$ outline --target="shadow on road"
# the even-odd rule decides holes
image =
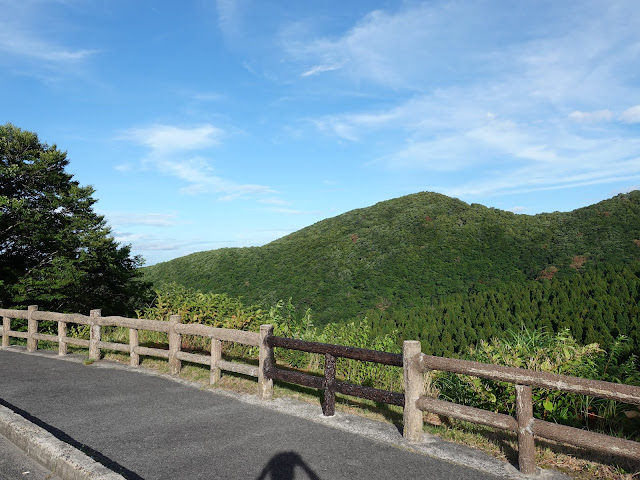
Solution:
[[[99,452],[86,445],[79,442],[64,432],[58,429],[14,405],[0,398],[0,405],[6,407],[35,425],[45,430],[61,441],[75,448],[102,465],[111,470],[118,473],[128,480],[144,480],[142,477]]]
[[[256,480],[296,480],[295,470],[298,466],[304,473],[306,478],[313,480],[320,480],[320,477],[306,464],[298,453],[294,452],[282,452],[273,456],[264,468]]]

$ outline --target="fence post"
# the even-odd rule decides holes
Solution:
[[[416,358],[421,352],[421,346],[419,341],[404,341],[403,346],[403,362],[405,393],[405,400],[403,416],[403,435],[406,440],[411,441],[421,441],[423,434],[423,414],[421,410],[416,407],[416,402],[421,395],[424,388],[424,381],[422,373],[416,366]]]
[[[273,380],[266,375],[266,370],[273,368],[275,364],[273,348],[267,344],[267,338],[273,335],[273,325],[267,325],[260,325],[259,357],[258,380],[258,395],[263,400],[268,400],[272,398],[273,394]]]
[[[518,459],[519,469],[521,473],[529,475],[537,472],[537,467],[535,459],[535,451],[534,436],[532,431],[533,421],[532,390],[530,386],[519,385],[515,385],[516,395],[516,413],[518,425]]]
[[[139,354],[135,352],[135,348],[139,347],[139,333],[137,329],[131,328],[129,330],[130,361],[130,366],[138,367],[140,363],[140,358]]]
[[[180,373],[181,367],[181,360],[177,358],[176,354],[180,351],[181,345],[181,335],[175,331],[175,326],[181,322],[181,318],[180,315],[171,315],[169,322],[170,326],[168,334],[169,342],[169,369],[171,375],[176,375]]]
[[[90,333],[89,356],[89,360],[93,360],[96,361],[100,359],[100,349],[97,343],[101,341],[101,327],[100,323],[101,309],[95,309],[90,311]]]
[[[218,363],[222,358],[222,341],[216,338],[212,337],[211,338],[210,380],[209,382],[211,386],[215,384],[221,379],[221,370],[218,365]]]
[[[325,358],[324,376],[325,376],[323,401],[322,399],[322,405],[323,416],[330,417],[335,415],[335,396],[336,382],[335,378],[336,366],[336,357],[330,354],[326,353]]]
[[[29,305],[28,308],[28,330],[27,347],[27,351],[31,352],[36,351],[38,346],[38,341],[32,336],[38,332],[37,331],[38,324],[35,318],[34,314],[38,309],[38,305]]]
[[[67,344],[65,339],[67,336],[67,323],[63,321],[58,321],[58,345],[59,343],[58,354],[59,356],[63,356],[67,354]]]
[[[10,344],[10,338],[9,334],[11,322],[11,318],[9,317],[3,317],[3,329],[2,346],[7,348]]]

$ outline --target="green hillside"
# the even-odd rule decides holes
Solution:
[[[510,287],[518,291],[553,278],[555,282],[565,281],[588,272],[599,272],[603,266],[624,266],[640,260],[640,191],[635,191],[571,212],[558,212],[527,216],[463,202],[440,194],[424,192],[386,201],[322,221],[261,247],[221,249],[197,253],[167,262],[144,268],[145,277],[156,284],[175,282],[191,288],[242,297],[246,303],[272,304],[279,299],[292,297],[298,308],[313,308],[315,324],[346,321],[366,312],[384,312],[405,311],[448,301],[456,295],[477,295]]]

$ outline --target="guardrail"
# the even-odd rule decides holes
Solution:
[[[335,412],[335,394],[339,393],[371,400],[400,406],[404,406],[405,394],[377,389],[365,386],[336,381],[335,375],[337,357],[371,362],[400,367],[404,366],[402,355],[372,350],[314,342],[282,337],[272,336],[272,329],[268,329],[264,337],[265,350],[265,375],[272,380],[278,380],[323,390],[322,411],[325,416],[333,416]],[[278,368],[275,363],[273,351],[273,347],[277,347],[325,355],[324,377],[320,377]]]
[[[640,387],[586,379],[530,370],[424,355],[419,341],[405,341],[403,347],[405,380],[404,435],[408,440],[417,441],[422,438],[423,422],[423,412],[430,412],[518,433],[519,470],[526,475],[536,473],[534,437],[557,441],[588,449],[627,457],[636,460],[640,459],[640,443],[628,440],[544,421],[533,417],[532,386],[610,399],[632,404],[640,405]],[[515,385],[516,399],[516,417],[453,403],[421,395],[424,388],[424,373],[431,370],[444,371],[511,383]]]
[[[172,315],[168,321],[137,319],[115,316],[101,317],[101,310],[91,310],[90,315],[73,314],[39,311],[37,306],[29,306],[28,310],[18,310],[0,309],[0,314],[3,318],[1,334],[3,347],[9,346],[11,337],[27,339],[27,351],[35,351],[38,347],[38,341],[46,341],[58,343],[58,355],[67,355],[67,345],[72,345],[89,348],[89,360],[99,360],[102,348],[130,354],[130,365],[137,367],[140,363],[140,355],[167,358],[171,375],[180,373],[182,361],[210,366],[210,384],[214,384],[220,379],[221,371],[229,371],[258,378],[258,391],[261,397],[270,397],[269,389],[273,386],[263,374],[264,369],[259,356],[259,366],[226,361],[222,359],[222,340],[256,347],[261,344],[260,333],[218,328],[199,324],[182,324],[180,315]],[[210,355],[197,354],[181,351],[181,335],[190,335],[211,338],[211,350]],[[146,347],[139,345],[139,330],[168,333],[168,349]],[[129,344],[102,341],[102,327],[117,326],[129,329]],[[68,323],[90,326],[90,340],[67,337]],[[53,321],[58,323],[58,336],[38,333],[38,321]],[[27,319],[28,325],[28,332],[19,332],[11,329],[11,319]]]
[[[325,417],[335,414],[335,394],[339,393],[404,407],[403,420],[403,436],[410,441],[421,441],[423,433],[423,412],[430,412],[518,433],[519,470],[526,475],[536,473],[534,436],[592,450],[640,460],[640,443],[539,420],[533,417],[532,386],[615,400],[626,403],[640,405],[640,387],[626,385],[469,361],[424,355],[419,341],[404,341],[403,354],[397,354],[274,336],[272,325],[261,325],[259,333],[211,327],[199,324],[182,324],[179,315],[171,315],[169,322],[111,316],[102,318],[100,310],[92,310],[89,316],[39,311],[35,305],[25,310],[0,309],[2,346],[9,347],[11,337],[26,339],[28,352],[37,350],[39,341],[57,342],[59,355],[67,355],[67,344],[89,348],[89,359],[99,360],[102,348],[129,353],[131,366],[140,365],[140,355],[168,358],[170,373],[174,375],[180,372],[182,360],[210,366],[210,384],[216,384],[223,370],[258,377],[258,394],[263,400],[273,397],[273,379],[323,390],[322,410]],[[516,400],[516,417],[449,402],[423,395],[425,382],[424,373],[432,370],[445,371],[515,384]],[[403,367],[404,394],[336,381],[335,370],[337,357]],[[324,377],[278,368],[275,361],[274,348],[283,348],[325,355]],[[222,340],[259,347],[258,366],[222,360]],[[181,335],[208,337],[212,340],[210,356],[181,351]],[[139,346],[139,329],[168,333],[168,349]],[[129,329],[129,344],[101,341],[104,326],[117,326]],[[90,325],[90,340],[67,337],[67,323]],[[58,323],[58,336],[38,333],[38,321],[53,321]],[[11,319],[25,319],[28,323],[28,332],[19,332],[11,329]]]

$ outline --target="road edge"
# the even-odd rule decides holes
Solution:
[[[0,435],[2,435],[32,458],[63,480],[124,480],[124,477],[109,469],[70,445],[58,439],[50,433],[27,420],[7,407],[0,405]]]

